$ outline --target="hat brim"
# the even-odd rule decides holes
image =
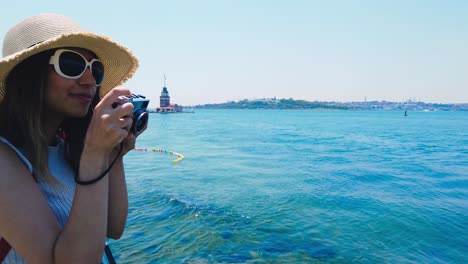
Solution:
[[[77,32],[64,34],[57,37],[46,40],[12,55],[3,58],[0,62],[0,103],[5,95],[5,84],[6,78],[13,68],[21,62],[31,56],[47,50],[65,47],[74,47],[86,49],[92,51],[104,65],[105,75],[103,82],[100,87],[100,97],[102,97],[113,88],[121,84],[132,77],[138,67],[138,60],[129,49],[119,44],[105,36],[87,32]]]

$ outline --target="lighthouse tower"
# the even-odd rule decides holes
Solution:
[[[160,107],[156,107],[156,113],[171,113],[182,112],[183,110],[182,106],[176,105],[178,104],[171,105],[170,100],[170,98],[168,90],[166,86],[166,77],[164,74],[164,84],[160,97]]]
[[[161,91],[160,102],[160,107],[169,107],[170,105],[170,97],[166,86],[164,86],[162,92]]]
[[[170,105],[170,98],[166,85],[166,76],[164,73],[164,84],[163,89],[161,93],[160,100],[160,106],[161,108],[165,107],[169,107]]]

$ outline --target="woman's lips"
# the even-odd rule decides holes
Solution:
[[[88,103],[92,101],[92,97],[93,98],[91,94],[83,93],[74,93],[70,94],[72,97],[77,99],[83,102],[84,102]]]

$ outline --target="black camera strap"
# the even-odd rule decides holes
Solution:
[[[79,169],[77,169],[77,171],[75,175],[75,181],[77,184],[84,185],[89,185],[95,183],[105,177],[109,172],[121,154],[123,149],[123,142],[120,143],[120,148],[118,153],[114,160],[113,160],[109,166],[104,172],[94,179],[87,181],[83,181],[78,178],[79,174]]]

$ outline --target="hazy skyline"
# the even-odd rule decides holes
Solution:
[[[108,36],[130,48],[140,60],[140,67],[132,79],[124,85],[136,93],[144,94],[152,100],[151,106],[158,105],[165,74],[172,103],[187,105],[225,102],[231,100],[268,97],[341,102],[370,100],[403,101],[410,99],[436,103],[468,103],[468,1],[462,1],[284,1],[137,1],[84,1],[77,2],[51,1],[9,2],[7,10],[0,18],[0,31],[2,38],[9,28],[28,16],[41,13],[59,13],[69,16],[86,29]]]

